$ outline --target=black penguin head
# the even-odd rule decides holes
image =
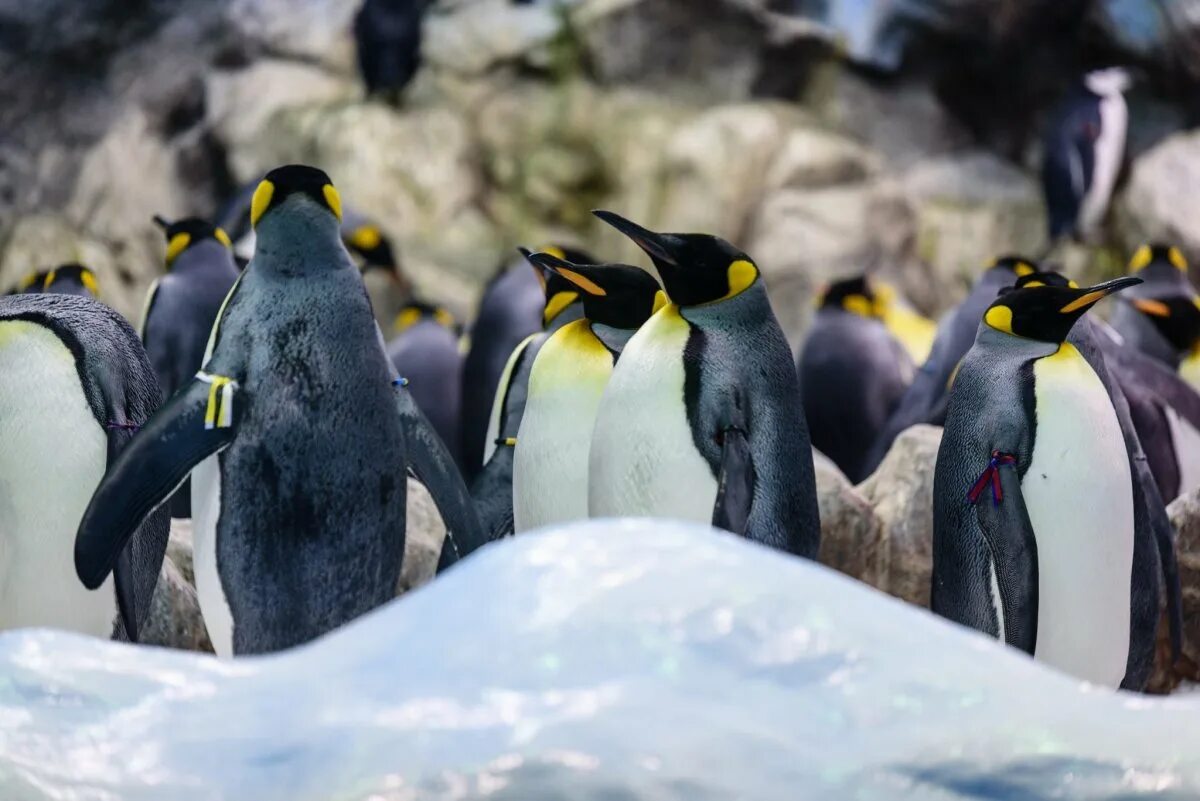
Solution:
[[[655,312],[666,304],[666,297],[653,277],[640,268],[622,264],[609,264],[593,265],[570,262],[546,252],[529,254],[527,258],[534,264],[575,286],[582,293],[585,317],[594,322],[620,329],[637,329]]]
[[[459,328],[453,315],[447,309],[418,300],[414,300],[406,305],[397,315],[394,321],[393,328],[395,334],[402,333],[423,320],[430,319],[451,331],[457,333]]]
[[[868,277],[864,275],[832,282],[821,296],[819,304],[820,309],[839,309],[866,317],[879,317],[879,301]]]
[[[746,254],[719,237],[701,234],[660,234],[644,228],[611,212],[594,210],[595,215],[633,240],[653,261],[671,301],[680,306],[698,306],[732,298],[749,288],[760,278],[758,268]]]
[[[32,271],[26,274],[8,294],[37,294],[43,292],[42,288],[46,278],[50,271],[44,270],[42,271]]]
[[[1181,250],[1177,247],[1162,243],[1148,243],[1139,247],[1131,257],[1128,267],[1128,272],[1143,278],[1148,284],[1163,283],[1173,285],[1187,285],[1186,275],[1188,270],[1188,263]]]
[[[361,267],[362,272],[377,269],[395,273],[397,265],[395,255],[390,242],[379,226],[372,222],[364,221],[352,227],[343,226],[342,231],[343,241],[347,248],[360,256],[363,260]]]
[[[1062,344],[1077,320],[1098,301],[1111,294],[1140,283],[1141,279],[1130,277],[1119,278],[1091,287],[1059,286],[1061,276],[1049,280],[1046,274],[1023,276],[1018,285],[1003,291],[984,314],[984,322],[993,329],[1013,336],[1056,344]]]
[[[271,170],[259,184],[254,193],[251,204],[251,225],[257,229],[262,220],[271,216],[281,207],[292,206],[297,203],[311,203],[331,214],[339,224],[342,217],[341,197],[325,172],[319,169],[303,165],[288,165]]]
[[[45,293],[66,294],[95,297],[99,297],[99,288],[93,272],[88,268],[77,263],[68,263],[57,267],[47,272],[42,285],[41,291]]]
[[[165,267],[170,268],[178,257],[191,246],[207,239],[215,240],[232,252],[232,243],[225,231],[200,218],[186,218],[171,223],[160,216],[155,216],[154,221],[163,229],[167,244],[165,259]]]
[[[1014,254],[1008,254],[996,258],[989,266],[988,270],[1005,270],[1013,272],[1019,279],[1040,271],[1036,260]]]
[[[543,290],[545,301],[543,309],[543,326],[548,325],[564,311],[581,300],[580,291],[575,285],[557,273],[532,260],[533,252],[527,248],[519,247],[519,251],[532,268]],[[566,260],[568,251],[556,246],[545,246],[541,252]],[[579,254],[583,251],[571,251],[571,253]]]

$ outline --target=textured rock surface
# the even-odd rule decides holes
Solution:
[[[1086,801],[1134,797],[1191,798],[1200,792],[1200,704],[1193,698],[1155,700],[1088,689],[1003,646],[809,563],[700,527],[647,522],[599,522],[490,545],[431,585],[309,646],[273,657],[224,662],[206,656],[139,649],[53,632],[10,632],[0,637],[0,797],[45,801],[81,793],[132,801],[351,799],[521,798],[912,799],[1069,797]]]
[[[933,477],[941,434],[941,428],[921,425],[907,430],[900,435],[876,472],[858,487],[858,491],[882,521],[885,558],[884,578],[878,588],[926,609],[929,605],[932,567],[933,501]]]
[[[1161,240],[1178,243],[1192,262],[1200,260],[1200,206],[1192,189],[1200,180],[1200,132],[1173,135],[1134,162],[1123,206],[1125,245],[1131,249],[1146,241]]]
[[[882,541],[883,530],[882,523],[870,506],[831,460],[819,453],[814,453],[814,461],[822,536],[819,561],[824,565],[878,588],[883,588],[886,568],[886,544]]]
[[[212,653],[213,649],[201,614],[195,588],[193,584],[176,565],[172,558],[168,557],[164,562],[152,601],[151,613],[147,625],[140,635],[140,642],[147,645],[154,645],[182,650]]]
[[[420,482],[410,477],[407,482],[406,535],[404,556],[397,591],[399,595],[428,583],[434,577],[446,532],[445,527],[429,492]]]
[[[1192,682],[1200,682],[1200,491],[1176,499],[1167,509],[1177,533],[1177,544],[1181,582],[1183,590],[1184,645],[1183,657],[1176,665],[1176,677]]]

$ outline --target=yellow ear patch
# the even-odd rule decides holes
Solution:
[[[98,284],[93,273],[89,270],[85,270],[81,271],[81,282],[86,289],[94,296],[99,296],[99,291]]]
[[[382,241],[382,235],[380,230],[374,225],[363,225],[358,228],[351,234],[350,241],[353,246],[362,250],[372,250],[378,247]]]
[[[442,326],[446,328],[453,328],[455,321],[453,316],[447,309],[439,308],[435,310],[433,317],[435,321]]]
[[[393,328],[395,333],[400,333],[409,328],[420,320],[421,316],[421,311],[415,307],[409,307],[402,310],[395,319]]]
[[[167,248],[165,259],[165,264],[169,267],[182,252],[187,249],[191,242],[191,235],[185,232],[177,234],[169,241]]]
[[[571,269],[559,267],[555,271],[573,284],[579,287],[591,295],[603,297],[607,295],[607,291],[602,287],[587,277]]]
[[[216,227],[214,233],[214,238],[227,248],[232,250],[232,243],[227,233],[222,228]]]
[[[1012,326],[1013,314],[1011,308],[1001,305],[990,308],[985,315],[984,320],[987,325],[996,330],[1009,334],[1013,333]]]
[[[1171,246],[1168,251],[1168,258],[1174,267],[1182,272],[1186,272],[1188,268],[1187,262],[1181,251],[1177,247]]]
[[[730,298],[740,293],[752,285],[758,275],[758,269],[748,260],[739,260],[731,263],[727,270],[727,277],[729,285],[729,292],[724,298]]]
[[[1098,290],[1086,294],[1069,303],[1060,309],[1060,313],[1068,314],[1089,306],[1106,296],[1106,292],[1102,290]]]
[[[24,276],[18,284],[17,288],[19,292],[24,292],[37,281],[38,273],[34,271]]]
[[[262,180],[256,189],[252,198],[250,218],[252,226],[255,226],[270,205],[275,188],[273,183],[268,180]]]
[[[541,251],[560,260],[566,260],[566,253],[560,248],[553,245],[549,245],[541,248]]]
[[[845,310],[863,317],[870,317],[874,316],[874,309],[873,305],[868,298],[860,294],[852,294],[843,298],[842,305]]]
[[[1135,308],[1144,313],[1153,316],[1166,318],[1170,316],[1170,310],[1168,306],[1161,302],[1150,299],[1144,299],[1138,298],[1131,301]]]
[[[1027,282],[1022,288],[1043,287],[1047,285],[1044,282],[1037,280]]]
[[[652,310],[652,314],[657,312],[669,303],[668,297],[664,291],[660,289],[655,294]],[[1198,298],[1198,303],[1200,303],[1200,298]]]
[[[577,300],[579,296],[577,292],[558,292],[549,299],[544,309],[543,318],[543,323],[548,324],[566,308]]]
[[[51,270],[47,275],[43,283],[43,291],[48,291],[49,289],[55,281],[57,276],[57,270]]]
[[[1129,263],[1129,271],[1135,272],[1145,268],[1152,261],[1152,253],[1151,248],[1147,245],[1141,245],[1134,253]]]
[[[339,193],[332,184],[325,184],[322,189],[323,195],[328,206],[340,222],[342,219],[342,207]]]
[[[1015,266],[1014,270],[1018,277],[1022,277],[1033,274],[1036,271],[1034,267],[1026,262],[1022,261],[1018,261]]]

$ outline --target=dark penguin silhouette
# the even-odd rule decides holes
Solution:
[[[1188,263],[1179,248],[1162,243],[1142,245],[1134,253],[1129,264],[1129,272],[1145,282],[1122,296],[1112,315],[1112,325],[1128,345],[1175,370],[1195,351],[1200,340],[1200,297],[1187,277]]]
[[[913,378],[914,368],[908,353],[878,316],[878,306],[872,286],[865,276],[834,282],[825,292],[798,361],[802,401],[813,446],[834,461],[854,484],[867,478],[865,463],[869,450]]]
[[[368,93],[396,99],[416,74],[421,62],[422,18],[433,0],[365,0],[355,18],[354,29],[360,71]]]
[[[46,293],[73,295],[83,297],[99,298],[99,287],[93,271],[79,263],[68,263],[47,271],[42,282],[41,292]]]
[[[1118,67],[1088,73],[1077,87],[1070,92],[1052,116],[1043,144],[1042,180],[1048,215],[1048,230],[1052,243],[1064,237],[1085,238],[1102,223],[1123,162],[1128,124],[1128,110],[1122,93],[1129,85],[1128,75]]]
[[[447,310],[416,301],[400,311],[393,326],[395,337],[388,343],[387,353],[395,369],[407,382],[407,387],[417,405],[429,420],[452,455],[461,453],[459,434],[462,366],[463,358],[460,352],[458,326]]]
[[[140,628],[145,624],[167,544],[169,522],[165,507],[140,518],[109,556],[114,580],[89,594],[70,570],[77,529],[92,492],[127,448],[139,427],[152,417],[161,400],[154,373],[133,329],[111,308],[90,298],[56,294],[32,294],[0,298],[0,494],[0,529],[3,533],[6,568],[0,578],[6,608],[0,610],[0,627],[48,626],[136,641]],[[101,581],[86,587],[94,591]]]

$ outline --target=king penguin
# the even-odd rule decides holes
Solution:
[[[798,360],[801,397],[813,446],[834,461],[850,481],[857,484],[868,476],[863,465],[873,443],[911,381],[915,370],[907,351],[880,319],[880,306],[869,277],[858,276],[832,283],[825,291]]]
[[[78,263],[70,263],[61,265],[48,271],[42,282],[41,292],[46,293],[72,295],[99,299],[100,293],[98,283],[92,270]]]
[[[459,348],[459,333],[456,321],[446,309],[414,300],[397,314],[393,327],[394,336],[387,346],[387,353],[394,367],[407,382],[407,387],[417,405],[429,420],[451,454],[460,454],[459,430],[461,393],[462,355]]]
[[[642,516],[677,518],[711,524],[788,553],[816,559],[820,538],[812,450],[800,400],[798,381],[792,355],[768,299],[759,271],[751,258],[722,238],[698,234],[657,234],[608,211],[595,214],[633,240],[653,260],[670,301],[629,340],[605,390],[597,413],[590,458],[589,514],[593,517]]]
[[[203,368],[154,416],[108,470],[80,523],[75,555],[77,571],[86,587],[102,584],[130,533],[192,472],[196,586],[205,622],[218,655],[270,653],[309,641],[394,598],[404,547],[407,472],[410,467],[429,489],[449,532],[443,551],[464,555],[481,543],[477,520],[455,464],[391,367],[361,279],[338,235],[340,197],[325,172],[292,164],[269,172],[255,193],[251,217],[257,233],[256,253],[228,296],[210,336]]]
[[[1144,283],[1120,298],[1112,317],[1112,326],[1128,345],[1158,360],[1173,370],[1180,369],[1184,361],[1195,352],[1200,341],[1200,298],[1187,276],[1188,265],[1182,253],[1177,247],[1156,243],[1143,245],[1136,250],[1129,263],[1129,273],[1142,279]]]
[[[954,382],[935,472],[932,610],[939,615],[989,634],[1066,673],[1102,686],[1141,689],[1153,656],[1160,574],[1152,534],[1138,527],[1139,490],[1132,458],[1109,388],[1077,348],[1066,340],[1075,322],[1100,299],[1141,281],[1127,277],[1084,289],[1030,281],[1001,295],[986,311],[974,346],[964,359]]]
[[[412,79],[420,66],[423,16],[434,0],[365,0],[356,15],[353,28],[360,70],[368,95],[381,95],[396,101],[400,94]]]
[[[132,328],[112,309],[92,299],[53,294],[0,297],[0,533],[0,630],[33,626],[59,628],[100,637],[135,640],[145,623],[167,545],[169,522],[165,508],[140,519],[110,557],[114,576],[85,587],[76,576],[72,559],[76,531],[92,493],[114,461],[126,450],[135,431],[153,414],[161,399],[152,368]]]
[[[1121,68],[1109,68],[1088,73],[1077,87],[1070,92],[1053,115],[1043,142],[1042,181],[1048,216],[1048,230],[1052,243],[1067,237],[1085,239],[1095,232],[1104,219],[1124,158],[1128,120],[1128,110],[1123,94],[1130,84],[1128,74]]]
[[[1030,259],[1008,254],[997,259],[979,276],[966,298],[940,321],[928,359],[922,364],[873,444],[862,468],[868,475],[878,467],[901,432],[917,424],[941,425],[944,420],[949,389],[959,364],[972,345],[983,314],[1002,289],[1012,286],[1019,277],[1029,275],[1037,271],[1036,263]]]
[[[579,289],[583,299],[584,317],[557,330],[538,351],[529,376],[527,400],[514,448],[513,505],[515,533],[588,518],[589,456],[596,413],[605,388],[627,340],[667,301],[656,280],[640,268],[621,264],[583,265],[565,261],[544,252],[529,256],[532,263],[563,278]]]

